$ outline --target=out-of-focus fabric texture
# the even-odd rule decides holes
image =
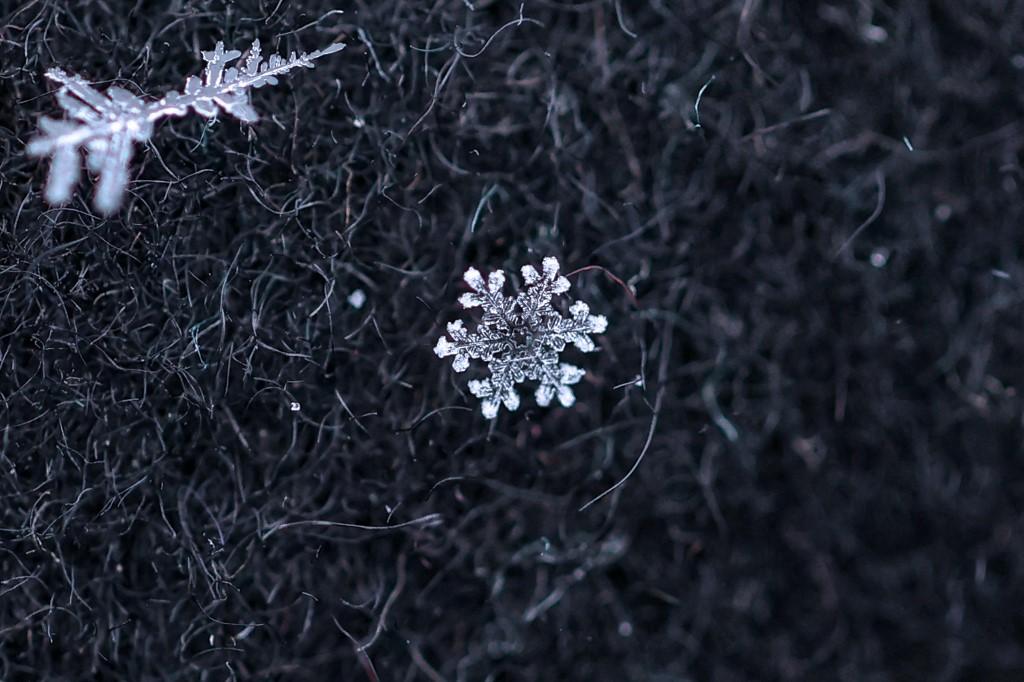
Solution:
[[[1024,171],[1024,7],[1016,3],[546,0],[0,1],[0,680],[649,680],[1024,680],[1024,401]],[[179,86],[212,44],[247,45],[258,37],[269,55],[345,42],[346,49],[251,95],[259,121],[166,119],[135,152],[123,207],[107,219],[91,210],[92,177],[65,208],[45,204],[46,162],[24,155],[41,117],[61,115],[44,71],[54,65],[149,100]],[[564,361],[586,368],[571,408],[528,404],[488,422],[465,386],[479,368],[457,377],[431,350],[467,289],[460,276],[469,266],[510,271],[557,256],[577,296],[610,321],[593,355],[566,349]],[[629,474],[615,491],[579,510]]]

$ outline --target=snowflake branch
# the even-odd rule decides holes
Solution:
[[[236,50],[226,51],[222,42],[218,42],[214,50],[202,54],[207,64],[202,77],[190,76],[182,91],[172,91],[159,100],[148,102],[119,87],[111,87],[102,92],[80,77],[53,67],[46,76],[60,85],[56,95],[58,103],[67,115],[67,119],[41,118],[41,134],[29,142],[25,151],[31,156],[52,158],[44,197],[50,204],[59,205],[69,201],[80,176],[80,154],[84,149],[89,169],[99,174],[94,206],[102,213],[109,214],[119,209],[127,183],[134,144],[150,140],[155,122],[163,118],[185,116],[191,110],[207,118],[214,118],[220,110],[245,123],[254,123],[259,117],[249,101],[249,90],[279,83],[277,78],[296,68],[313,68],[315,60],[344,49],[344,44],[334,44],[311,53],[291,53],[287,59],[273,53],[267,61],[262,61],[260,43],[255,40],[241,70],[227,65],[243,54]]]

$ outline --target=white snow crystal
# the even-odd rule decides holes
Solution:
[[[587,303],[575,302],[569,307],[569,317],[564,317],[551,303],[553,296],[570,290],[570,282],[560,274],[557,258],[549,257],[543,260],[541,273],[528,264],[520,270],[526,287],[514,298],[503,296],[505,273],[499,270],[492,273],[485,279],[477,269],[469,267],[463,278],[472,290],[458,299],[464,308],[482,307],[483,316],[476,330],[471,333],[460,319],[447,324],[448,336],[439,337],[433,351],[441,358],[454,356],[453,369],[457,372],[467,371],[471,359],[483,360],[491,371],[488,378],[471,380],[468,384],[470,392],[482,400],[481,409],[486,418],[495,419],[501,405],[513,412],[520,406],[520,397],[514,386],[528,379],[541,382],[535,393],[536,404],[547,407],[556,396],[562,407],[574,405],[575,396],[570,386],[579,382],[585,371],[570,364],[559,362],[559,353],[570,343],[585,353],[597,348],[589,335],[604,332],[608,325],[605,316],[591,315]]]
[[[286,58],[273,54],[264,62],[261,57],[260,41],[255,40],[242,66],[229,67],[228,63],[243,56],[239,50],[225,50],[223,42],[218,42],[214,50],[201,53],[207,64],[202,76],[189,76],[182,91],[171,91],[159,100],[145,100],[122,88],[110,87],[101,92],[84,79],[58,68],[48,70],[46,76],[58,84],[57,101],[68,117],[63,119],[44,117],[40,120],[41,134],[30,141],[26,151],[30,156],[50,157],[52,161],[44,196],[50,204],[63,204],[70,200],[81,172],[81,152],[85,151],[87,167],[98,176],[93,206],[100,212],[107,215],[119,209],[129,179],[129,166],[136,143],[144,143],[152,137],[155,122],[163,118],[184,116],[191,110],[206,118],[214,118],[219,110],[245,123],[253,123],[259,118],[249,99],[249,90],[277,84],[277,77],[295,68],[313,68],[315,60],[343,49],[344,44],[334,44],[311,53],[291,54]]]
[[[357,310],[362,308],[366,302],[367,298],[365,292],[361,289],[355,289],[347,298],[348,303]]]

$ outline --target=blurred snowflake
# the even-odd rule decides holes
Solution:
[[[585,371],[568,363],[559,363],[559,354],[569,342],[584,352],[594,351],[595,345],[589,335],[604,332],[608,323],[604,316],[589,314],[588,304],[577,301],[570,306],[568,319],[551,305],[552,297],[567,292],[570,287],[569,280],[558,274],[559,264],[555,257],[543,259],[542,274],[529,264],[520,271],[526,286],[514,299],[502,294],[506,274],[499,270],[491,273],[486,282],[478,270],[470,267],[463,277],[473,291],[459,297],[463,308],[482,307],[483,315],[476,332],[469,332],[460,319],[447,325],[448,336],[439,339],[433,351],[440,357],[454,356],[453,367],[456,372],[464,372],[469,366],[471,358],[483,360],[490,370],[490,378],[469,381],[469,390],[482,401],[482,412],[487,419],[496,418],[501,403],[512,412],[519,407],[520,398],[514,387],[527,379],[541,382],[534,395],[539,406],[547,406],[555,396],[564,407],[570,407],[576,400],[570,385],[577,384]]]
[[[85,149],[88,169],[99,174],[93,206],[102,213],[110,214],[119,208],[127,183],[134,144],[147,142],[152,135],[155,121],[170,116],[184,116],[191,110],[206,118],[214,118],[220,110],[245,123],[254,123],[258,117],[249,100],[249,90],[279,83],[276,78],[298,67],[313,68],[315,59],[343,50],[344,44],[334,44],[312,53],[292,54],[285,58],[273,53],[265,62],[261,57],[259,40],[252,44],[244,64],[239,68],[227,66],[243,54],[238,50],[225,50],[222,42],[218,42],[214,50],[201,53],[207,65],[202,77],[192,76],[187,79],[183,91],[172,91],[158,101],[147,101],[122,88],[110,87],[101,92],[80,77],[56,68],[48,70],[47,77],[60,85],[55,97],[69,119],[41,118],[40,125],[42,134],[31,140],[27,148],[28,155],[53,159],[44,196],[50,204],[65,204],[71,197],[80,174],[81,150]]]

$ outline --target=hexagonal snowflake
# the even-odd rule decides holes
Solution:
[[[463,308],[481,307],[484,314],[475,332],[468,331],[460,319],[447,324],[448,337],[442,335],[433,350],[440,358],[454,356],[453,367],[457,373],[468,369],[471,358],[484,360],[490,371],[490,378],[469,381],[470,392],[482,400],[482,412],[487,419],[496,418],[501,403],[512,412],[518,408],[521,400],[514,386],[528,379],[541,382],[534,395],[539,406],[547,406],[555,396],[564,407],[570,407],[576,400],[570,385],[577,384],[585,371],[568,363],[559,363],[559,354],[569,342],[585,353],[596,347],[589,335],[605,332],[607,319],[600,315],[590,315],[587,303],[573,302],[567,318],[551,305],[552,296],[568,292],[570,281],[558,274],[559,264],[555,257],[543,259],[542,274],[530,265],[523,266],[521,273],[526,286],[516,297],[510,298],[502,294],[506,274],[500,270],[491,273],[486,282],[478,270],[469,267],[463,278],[473,291],[459,297]]]

